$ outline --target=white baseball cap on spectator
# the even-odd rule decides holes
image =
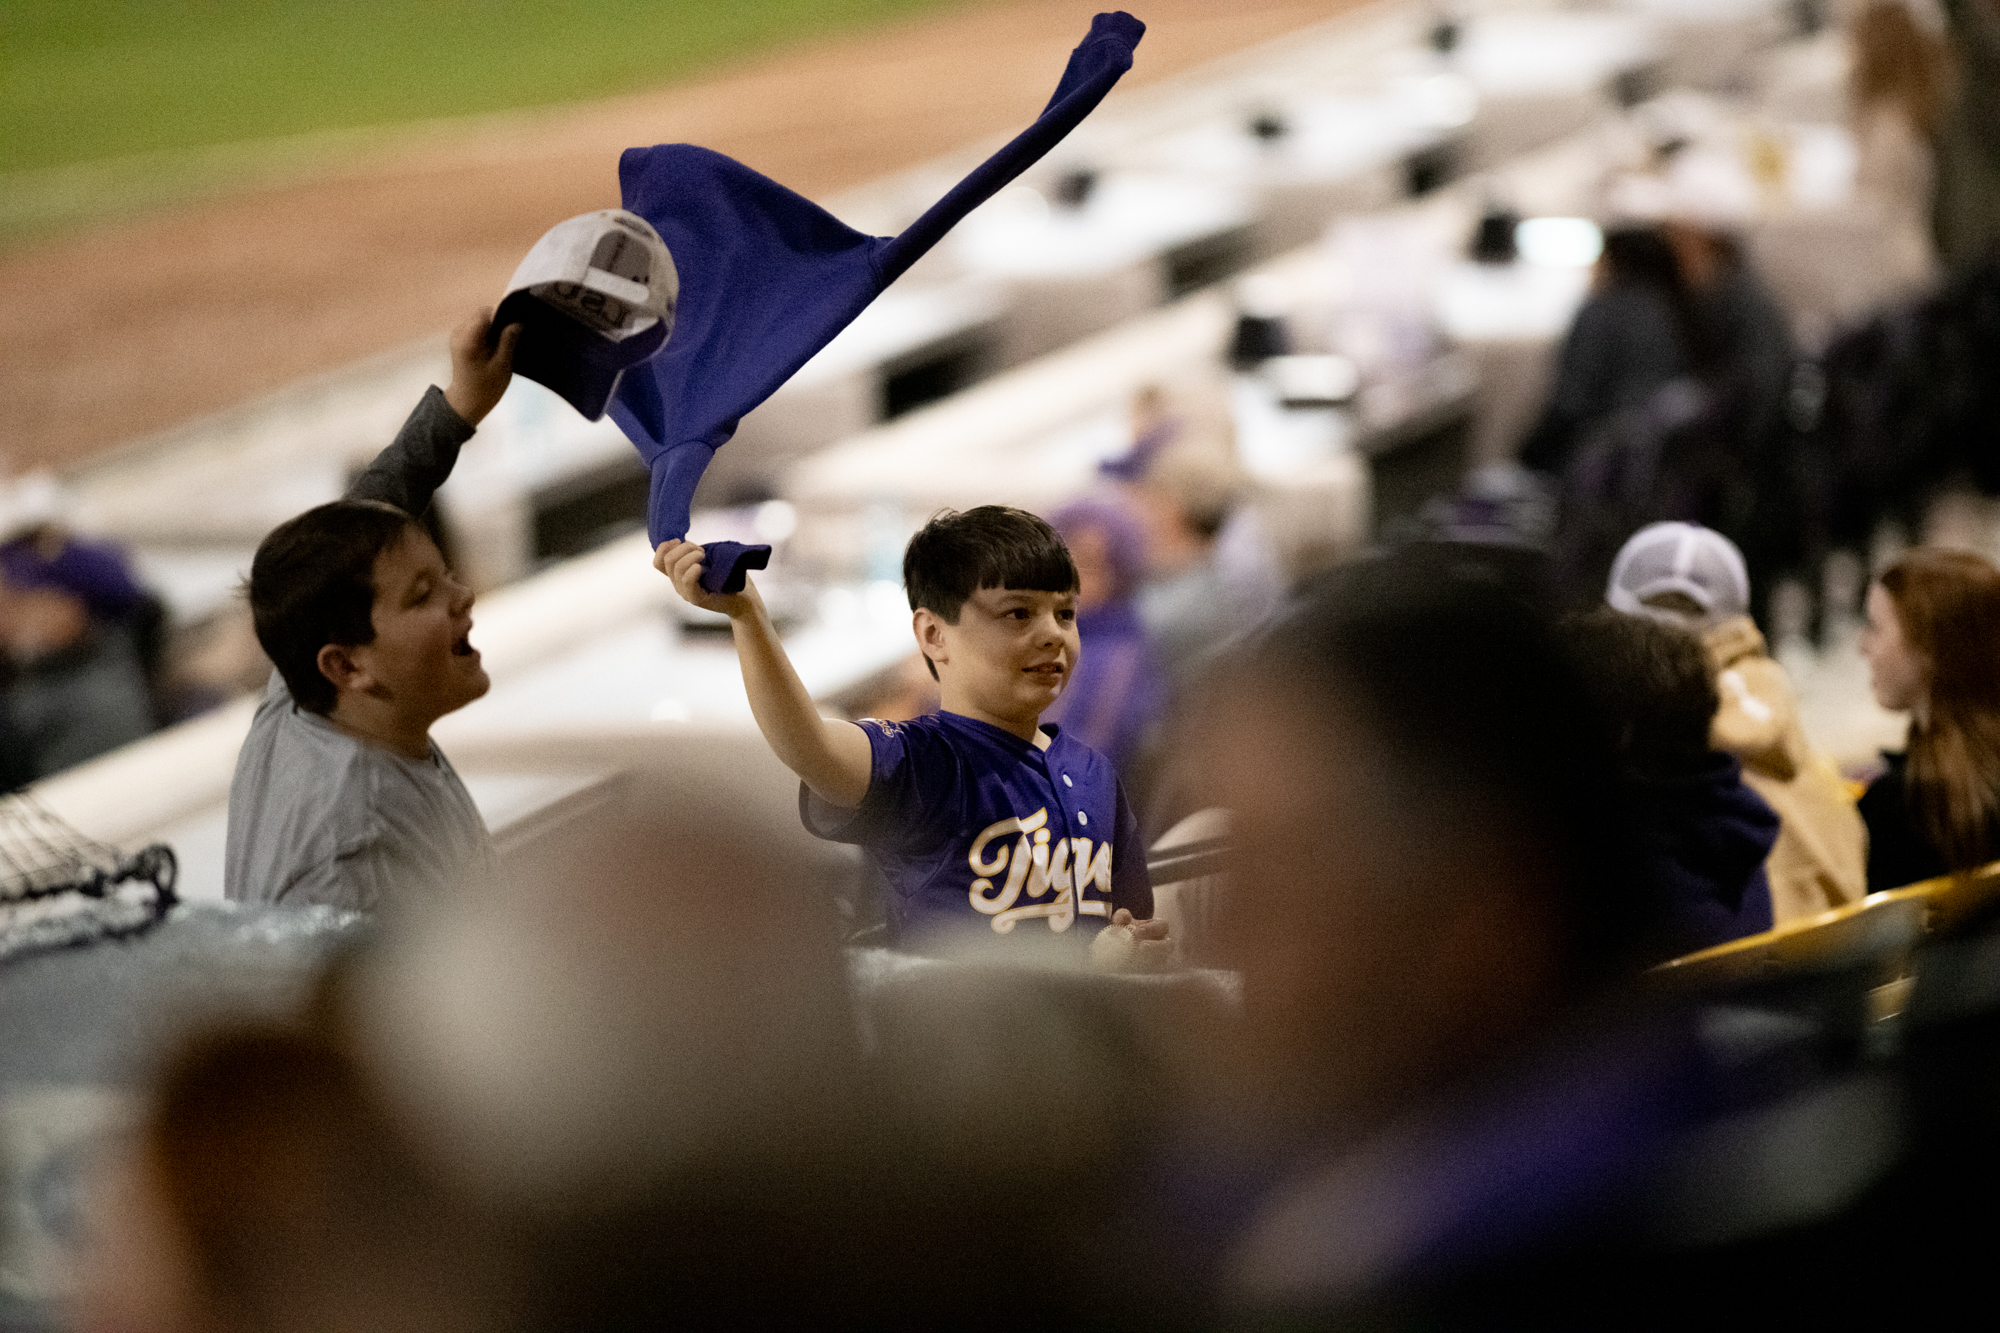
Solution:
[[[1665,594],[1680,594],[1701,608],[1701,621],[1708,624],[1748,613],[1750,592],[1746,566],[1740,551],[1729,539],[1711,529],[1682,522],[1660,522],[1645,527],[1626,542],[1614,561],[1607,592],[1607,603],[1621,612],[1686,624],[1689,617],[1648,604]]]

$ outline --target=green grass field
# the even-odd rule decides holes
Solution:
[[[965,0],[506,0],[0,0],[0,174],[332,130],[592,99],[672,82],[728,58]]]

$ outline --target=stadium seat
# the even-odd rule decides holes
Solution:
[[[1685,955],[1656,967],[1651,974],[1664,984],[1706,991],[1721,990],[1777,978],[1846,969],[1863,964],[1878,973],[1878,985],[1893,982],[1906,975],[1910,953],[1924,934],[1931,909],[1927,899],[1908,889],[1871,895],[1861,902],[1804,921]]]
[[[1767,978],[1775,974],[1843,965],[1865,955],[1904,955],[1923,935],[1948,936],[1974,931],[2000,908],[2000,861],[1961,877],[1944,876],[1869,895],[1863,901],[1807,920],[1681,956],[1653,969],[1654,976],[1673,984],[1708,988]]]
[[[1810,1025],[1816,1059],[1826,1074],[1857,1070],[1894,1054],[1900,1043],[1912,984],[1913,958],[1924,937],[1928,907],[1920,897],[1882,893],[1809,920],[1690,954],[1653,968],[1647,979],[1669,994],[1702,1004],[1787,1015]]]
[[[1169,922],[1169,938],[1176,943],[1176,954],[1183,963],[1200,961],[1222,893],[1221,862],[1226,853],[1227,812],[1211,807],[1189,814],[1157,839],[1150,850],[1148,868],[1154,891],[1156,918]]]
[[[1942,876],[1870,896],[1876,898],[1915,901],[1923,904],[1926,911],[1925,929],[1928,935],[1949,936],[1978,931],[1982,926],[1993,924],[1992,919],[2000,908],[2000,862],[1994,862],[1962,876]]]

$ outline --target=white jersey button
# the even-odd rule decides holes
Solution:
[[[1087,812],[1078,811],[1078,819],[1080,824],[1087,826],[1089,822]]]
[[[1066,787],[1073,787],[1074,785],[1070,776],[1066,773],[1062,775],[1062,779]]]

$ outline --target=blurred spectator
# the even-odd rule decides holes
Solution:
[[[39,779],[150,734],[158,721],[142,653],[149,642],[157,650],[158,604],[140,590],[114,549],[72,538],[52,527],[43,527],[0,546],[0,648],[5,658],[1,710],[8,714],[27,751],[26,768]]]
[[[140,611],[148,596],[131,571],[123,551],[112,544],[83,540],[52,523],[19,533],[0,546],[0,566],[19,583],[48,583],[60,586],[82,601],[92,618],[108,621],[127,621]]]
[[[1701,521],[1732,534],[1751,575],[1751,612],[1768,619],[1770,591],[1786,573],[1802,573],[1811,562],[1802,459],[1797,452],[1791,414],[1791,393],[1801,360],[1788,317],[1755,268],[1736,233],[1678,221],[1666,230],[1680,264],[1698,296],[1717,356],[1709,377],[1726,415],[1707,455],[1669,457],[1668,469],[1706,474],[1678,478],[1666,498],[1681,509],[1644,517]]]
[[[1219,958],[1242,972],[1242,1013],[1219,1053],[1237,1097],[1214,1117],[1226,1139],[1191,1155],[1181,1196],[1166,1194],[1163,1268],[1222,1266],[1226,1301],[1297,1319],[1223,1326],[1346,1327],[1329,1310],[1381,1315],[1380,1298],[1410,1299],[1472,1266],[1533,1251],[1590,1215],[1599,1191],[1649,1146],[1660,1087],[1632,1088],[1655,1053],[1563,1074],[1593,1087],[1587,1100],[1536,1063],[1577,1017],[1658,951],[1656,905],[1636,878],[1617,800],[1615,763],[1575,675],[1537,613],[1496,580],[1469,569],[1403,556],[1342,567],[1313,587],[1281,622],[1229,661],[1226,690],[1203,701],[1185,759],[1210,801],[1232,811],[1232,889],[1214,926]],[[1533,1082],[1532,1110],[1503,1105],[1517,1076]]]
[[[1764,864],[1779,834],[1779,817],[1743,782],[1738,759],[1711,748],[1710,735],[1720,702],[1701,641],[1690,631],[1657,620],[1606,609],[1571,619],[1563,635],[1591,696],[1615,734],[1644,873],[1657,889],[1670,916],[1669,957],[1772,928],[1772,896]]]
[[[33,764],[33,757],[27,737],[14,721],[4,691],[0,689],[0,794],[13,791],[35,780],[36,774]]]
[[[1101,500],[1081,500],[1058,509],[1049,520],[1068,548],[1078,573],[1077,626],[1082,645],[1075,674],[1045,718],[1063,725],[1075,737],[1106,756],[1129,783],[1166,699],[1166,686],[1140,618],[1135,596],[1145,564],[1145,538],[1135,518],[1121,506]]]
[[[825,853],[794,825],[746,817],[769,806],[764,780],[721,767],[690,783],[679,763],[672,779],[638,773],[611,810],[553,836],[481,896],[424,901],[358,974],[353,1006],[359,1045],[391,1115],[440,1173],[514,1225],[519,1327],[620,1330],[660,1327],[888,1329],[1061,1327],[1073,1301],[1114,1281],[1106,1266],[1122,1257],[1093,1206],[1094,1188],[1154,1102],[1124,1079],[1144,1059],[1114,1019],[1066,997],[1062,972],[983,972],[871,953],[892,975],[858,994],[815,871]],[[1032,1257],[1013,1240],[1037,1238]]]
[[[1146,564],[1137,594],[1138,612],[1171,688],[1184,688],[1199,664],[1270,614],[1283,596],[1283,580],[1261,520],[1244,501],[1250,484],[1236,460],[1233,423],[1226,391],[1181,388],[1173,395],[1151,384],[1136,393],[1129,409],[1133,442],[1128,451],[1099,465],[1101,473],[1119,483],[1143,529]]]
[[[1859,804],[1869,833],[1868,890],[1886,890],[1949,873],[1968,871],[2000,858],[2000,570],[1975,554],[1921,547],[1904,555],[1868,590],[1868,623],[1861,640],[1876,700],[1884,709],[1911,714],[1905,754],[1885,754],[1888,770],[1868,787]]]
[[[1541,422],[1524,446],[1522,461],[1560,486],[1560,501],[1549,555],[1552,584],[1562,605],[1578,611],[1598,604],[1614,554],[1632,532],[1651,521],[1678,519],[1726,529],[1756,528],[1759,558],[1776,563],[1796,553],[1799,525],[1785,508],[1791,464],[1782,412],[1790,380],[1792,347],[1783,317],[1726,236],[1688,225],[1613,231],[1607,236],[1597,292],[1580,312],[1564,346],[1555,387]]]
[[[1320,583],[1281,624],[1231,663],[1231,694],[1208,701],[1196,763],[1234,817],[1232,894],[1218,928],[1242,974],[1242,1021],[1217,1044],[1241,1094],[1200,1120],[1218,1127],[1178,1159],[1153,1199],[1163,1234],[1135,1251],[1162,1259],[1161,1287],[1214,1264],[1225,1309],[1203,1312],[1197,1291],[1173,1307],[1187,1327],[1464,1329],[1699,1326],[1754,1309],[1763,1325],[1803,1298],[1830,1309],[1879,1274],[1850,1275],[1821,1239],[1786,1250],[1787,1227],[1824,1218],[1855,1196],[1813,1189],[1845,1146],[1880,1155],[1856,1173],[1868,1181],[1893,1157],[1879,1097],[1851,1119],[1814,1113],[1818,1068],[1789,1023],[1655,1003],[1662,993],[1622,984],[1659,946],[1663,904],[1639,874],[1620,808],[1618,766],[1582,679],[1538,616],[1474,566],[1430,555],[1353,565]]]
[[[164,1067],[137,1134],[133,1152],[106,1184],[95,1216],[94,1245],[66,1324],[75,1333],[249,1333],[253,1330],[438,1330],[445,1333],[497,1330],[510,1293],[496,1246],[387,1121],[349,1055],[325,1035],[273,1024],[248,1024],[213,1032],[180,1050]]]
[[[1144,524],[1148,568],[1137,598],[1138,612],[1171,687],[1185,689],[1200,664],[1242,636],[1274,611],[1284,592],[1253,513],[1240,502],[1248,483],[1225,447],[1192,440],[1161,451],[1129,487],[1134,509]]]
[[[1159,453],[1185,432],[1186,423],[1169,405],[1165,392],[1158,385],[1146,385],[1135,394],[1129,408],[1132,442],[1127,452],[1100,464],[1101,473],[1121,481],[1132,482],[1143,476]]]
[[[1735,231],[1678,219],[1664,229],[1677,263],[1697,301],[1703,328],[1712,342],[1707,376],[1729,405],[1735,468],[1707,493],[1690,496],[1706,513],[1659,514],[1660,518],[1703,518],[1737,536],[1753,571],[1753,589],[1771,585],[1771,569],[1795,566],[1800,557],[1799,501],[1792,475],[1789,397],[1800,354],[1787,315],[1755,267]]]
[[[1937,133],[1936,203],[1934,227],[1939,257],[1949,272],[1967,269],[1990,257],[2000,239],[2000,5],[1993,0],[1941,0],[1948,22],[1955,77]]]
[[[1858,901],[1866,892],[1865,859],[1866,831],[1836,766],[1807,739],[1800,720],[1789,675],[1766,651],[1764,638],[1747,614],[1749,583],[1742,557],[1722,534],[1688,524],[1662,522],[1642,530],[1625,545],[1614,565],[1606,600],[1619,612],[1651,617],[1701,635],[1720,700],[1709,737],[1714,748],[1741,760],[1743,781],[1780,816],[1781,827],[1766,866],[1775,924],[1784,924]]]
[[[1697,293],[1685,277],[1673,248],[1658,229],[1630,227],[1607,232],[1589,297],[1572,324],[1559,353],[1554,382],[1543,415],[1523,445],[1520,460],[1531,469],[1558,479],[1564,474],[1573,452],[1591,430],[1618,411],[1642,407],[1659,389],[1712,360],[1713,344]]]
[[[1919,24],[1908,3],[1898,0],[1875,0],[1853,18],[1850,34],[1852,61],[1849,78],[1851,113],[1859,158],[1856,182],[1858,195],[1883,219],[1887,243],[1879,258],[1889,267],[1891,288],[1908,293],[1931,282],[1937,263],[1932,221],[1937,205],[1937,173],[1934,149],[1951,96],[1951,60],[1943,43]]]
[[[1230,661],[1226,689],[1203,701],[1197,742],[1183,749],[1212,803],[1232,810],[1233,887],[1217,948],[1243,974],[1247,1028],[1288,1052],[1263,1071],[1305,1115],[1372,1114],[1422,1088],[1471,1052],[1502,1042],[1652,951],[1646,900],[1627,889],[1631,862],[1614,791],[1612,759],[1592,722],[1585,694],[1535,612],[1496,579],[1404,555],[1340,569],[1306,593],[1299,606]]]
[[[1689,220],[1670,221],[1663,231],[1677,266],[1698,306],[1699,336],[1708,338],[1711,361],[1755,404],[1752,415],[1761,421],[1781,409],[1798,354],[1785,313],[1749,259],[1739,239],[1732,231]]]
[[[889,1197],[911,1200],[897,1164],[936,1166],[910,1136],[856,1114],[858,1042],[831,923],[797,832],[742,819],[756,785],[722,772],[672,801],[637,776],[623,799],[545,837],[472,900],[422,900],[335,964],[305,1025],[244,1022],[195,1041],[169,1059],[151,1092],[73,1325],[86,1333],[282,1330],[471,1330],[658,1327],[663,1311],[694,1326],[855,1326],[862,1293],[906,1274],[892,1254],[975,1250],[945,1226],[892,1235]]]

